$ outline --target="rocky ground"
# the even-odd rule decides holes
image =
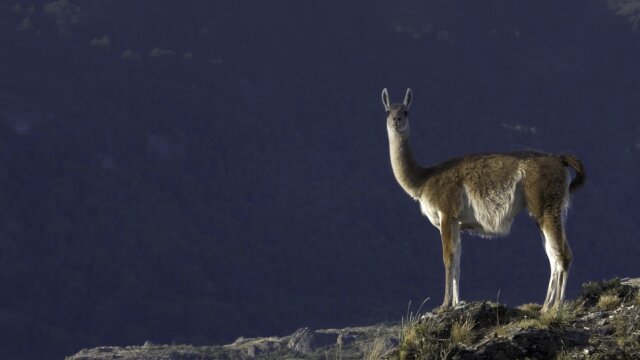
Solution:
[[[539,305],[527,304],[512,308],[489,302],[463,303],[450,310],[440,313],[408,314],[401,324],[384,324],[368,327],[314,330],[303,328],[288,336],[250,339],[240,338],[231,344],[219,346],[159,345],[148,343],[141,346],[117,347],[101,347],[83,350],[65,359],[72,360],[95,360],[118,359],[132,360],[169,359],[174,360],[229,359],[441,359],[506,359],[640,359],[640,278],[584,283],[581,295],[558,312],[541,314]]]
[[[365,354],[371,352],[373,347],[392,349],[398,345],[398,335],[400,331],[400,325],[388,325],[334,329],[312,330],[308,328],[301,328],[289,336],[260,338],[240,338],[231,344],[220,346],[162,345],[147,343],[141,346],[117,347],[101,347],[83,350],[76,354],[65,359],[72,360],[102,360],[111,359],[144,360],[163,360],[246,359],[362,359]]]

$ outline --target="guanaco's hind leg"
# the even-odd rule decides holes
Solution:
[[[566,285],[569,269],[572,259],[572,254],[566,239],[561,213],[558,211],[551,214],[546,215],[539,224],[543,235],[545,250],[549,259],[551,272],[547,293],[542,310],[546,311],[552,308],[559,309],[564,301]]]

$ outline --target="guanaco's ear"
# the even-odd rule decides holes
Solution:
[[[412,101],[412,96],[413,98],[412,92],[410,88],[408,88],[406,92],[405,98],[403,102],[404,105],[407,110],[408,110]]]
[[[388,93],[387,88],[384,88],[382,92],[382,102],[384,106],[386,111],[389,111],[390,107],[389,97]]]

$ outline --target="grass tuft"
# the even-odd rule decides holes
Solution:
[[[450,337],[452,344],[471,344],[475,338],[475,334],[473,330],[476,324],[472,320],[468,318],[464,320],[460,319],[460,320],[453,323],[451,328]]]
[[[436,324],[432,320],[428,319],[426,321],[415,324],[406,331],[406,335],[403,341],[398,345],[398,358],[401,360],[414,359],[437,360],[446,358],[447,354],[451,351],[452,347],[450,340],[437,338],[433,333],[438,332]]]
[[[580,297],[586,307],[597,306],[600,299],[603,295],[616,295],[623,302],[629,302],[629,300],[633,301],[633,297],[638,292],[637,288],[626,284],[622,284],[618,278],[606,281],[590,282],[583,284],[583,290]]]
[[[622,301],[616,294],[606,293],[601,295],[596,306],[603,310],[608,311],[613,310],[620,306],[620,305]]]
[[[369,345],[366,350],[363,358],[366,360],[378,360],[383,358],[390,350],[387,343],[383,337],[379,336],[380,329],[378,329],[375,339]]]
[[[563,308],[555,310],[550,310],[540,314],[539,318],[537,319],[541,327],[542,328],[546,328],[565,325],[569,322],[571,314],[564,306]]]
[[[411,302],[409,302],[407,309],[406,317],[402,317],[399,338],[400,344],[405,343],[406,338],[411,336],[415,336],[415,332],[416,326],[419,322],[421,317],[421,311],[424,305],[430,298],[426,298],[416,312],[411,311]]]
[[[519,306],[516,308],[524,312],[528,315],[531,313],[539,313],[542,307],[540,304],[534,303],[527,303]]]
[[[571,360],[574,358],[565,350],[563,350],[555,354],[554,360]]]
[[[541,328],[541,325],[539,319],[532,318],[528,318],[518,321],[513,325],[521,329],[540,328]]]
[[[426,298],[416,312],[411,311],[411,302],[408,304],[406,316],[402,318],[399,336],[399,346],[398,344],[399,357],[401,360],[406,358],[420,347],[421,339],[421,327],[420,323],[421,315],[421,310],[424,305],[430,298]]]

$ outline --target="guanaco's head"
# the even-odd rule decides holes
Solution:
[[[408,115],[409,109],[412,99],[412,91],[408,87],[403,103],[397,103],[391,104],[389,98],[387,89],[385,88],[382,92],[382,101],[387,113],[387,127],[389,131],[394,131],[400,133],[407,132],[409,128]]]

